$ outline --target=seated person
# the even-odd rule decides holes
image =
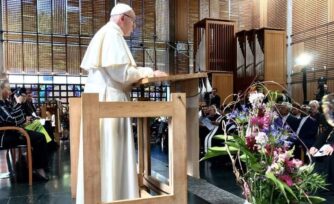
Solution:
[[[41,133],[45,136],[46,142],[49,143],[53,140],[43,126],[43,124],[38,120],[36,113],[34,112],[34,108],[32,108],[32,104],[30,100],[25,92],[26,91],[25,88],[19,88],[14,91],[14,96],[22,96],[23,99],[21,105],[23,113],[26,119],[26,123],[24,124],[24,128],[27,130],[35,131]]]
[[[291,114],[290,113],[291,108],[292,110],[292,106],[290,103],[286,102],[282,102],[281,104],[276,104],[276,107],[278,112],[282,119],[283,123],[283,125],[289,125],[292,130],[292,131],[296,132],[299,126],[300,120],[301,119],[298,119]]]
[[[7,79],[0,79],[0,126],[12,126],[23,127],[26,122],[25,119],[22,108],[23,97],[13,94],[16,102],[14,106],[7,100],[11,94],[10,86]],[[47,181],[48,179],[44,169],[47,168],[48,161],[47,154],[47,150],[45,138],[43,134],[34,131],[26,130],[30,138],[31,143],[32,147],[33,167],[37,176],[41,179]],[[0,142],[1,147],[6,148],[15,147],[16,145],[25,144],[25,140],[19,132],[15,131],[5,131],[0,133]]]
[[[316,141],[316,143],[310,148],[309,153],[313,156],[317,156],[313,158],[315,162],[315,171],[326,176],[326,182],[330,185],[326,188],[328,189],[333,192],[334,192],[334,154],[333,156],[334,147],[333,149],[334,143],[334,134],[333,127],[330,131],[330,129],[326,129],[326,131],[320,134]],[[320,153],[318,157],[317,155],[318,151]]]
[[[305,154],[306,153],[308,148],[311,148],[314,144],[315,143],[318,132],[318,124],[316,120],[309,115],[305,115],[307,116],[302,117],[300,121],[299,126],[296,132],[297,135],[299,139],[295,141],[295,157],[300,159],[305,158],[307,158]],[[303,151],[300,150],[305,150]]]

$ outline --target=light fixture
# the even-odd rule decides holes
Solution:
[[[303,103],[306,104],[308,104],[307,97],[307,66],[309,66],[311,62],[313,57],[309,54],[307,53],[303,53],[297,57],[295,61],[297,66],[302,66],[302,86],[304,99]],[[314,68],[311,69],[314,71]]]
[[[304,67],[309,65],[313,58],[312,55],[311,55],[308,53],[303,53],[297,57],[295,61],[296,61],[296,65],[302,66]]]

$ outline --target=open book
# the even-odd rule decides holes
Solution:
[[[208,118],[204,117],[200,119],[202,120],[200,121],[202,124],[203,125],[208,129],[211,131],[213,129],[214,129],[215,126],[213,125],[211,120]]]

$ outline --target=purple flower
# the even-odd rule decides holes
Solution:
[[[281,118],[280,117],[275,119],[273,124],[274,124],[275,127],[282,127],[283,126],[283,122]]]

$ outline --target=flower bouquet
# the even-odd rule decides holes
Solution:
[[[227,151],[232,163],[233,171],[236,176],[237,181],[243,189],[244,196],[248,202],[253,204],[272,203],[314,203],[323,202],[324,199],[313,195],[320,189],[325,189],[326,183],[323,177],[313,171],[314,165],[312,164],[306,165],[300,160],[294,158],[293,153],[292,142],[297,139],[296,135],[288,126],[284,125],[281,118],[275,108],[275,101],[278,93],[269,93],[265,95],[256,91],[252,91],[249,95],[249,102],[248,107],[242,104],[241,108],[232,110],[227,116],[229,120],[233,120],[237,127],[237,133],[232,141],[226,140]],[[232,154],[229,150],[230,148],[239,149],[236,155]],[[225,124],[223,121],[223,129],[226,136]],[[263,102],[266,98],[266,103]]]

